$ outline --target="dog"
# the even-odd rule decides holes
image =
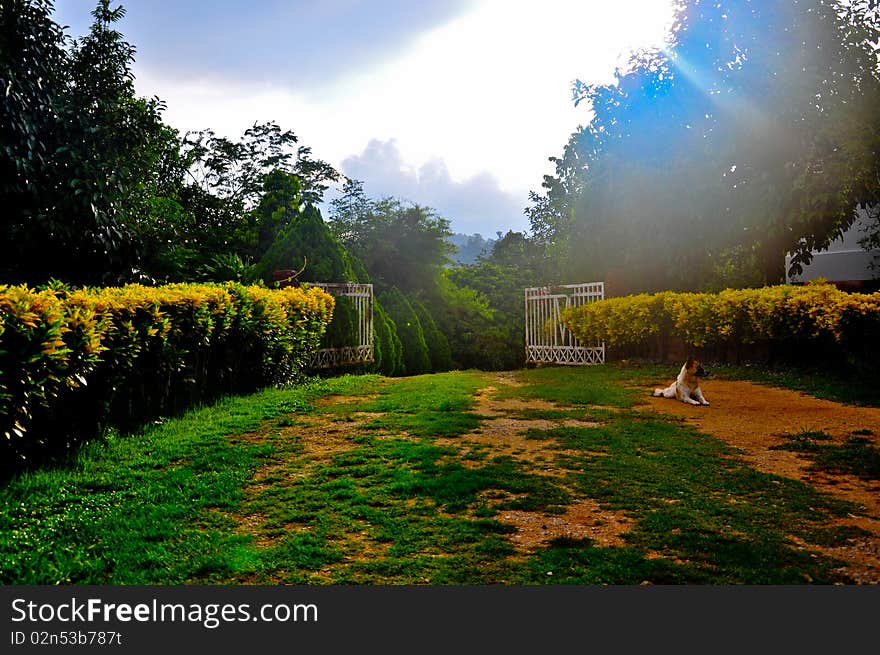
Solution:
[[[664,389],[655,389],[653,393],[655,397],[675,398],[685,403],[696,405],[709,405],[700,388],[700,378],[708,375],[701,365],[699,361],[690,356],[682,367],[674,383]]]

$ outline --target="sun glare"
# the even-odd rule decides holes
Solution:
[[[424,161],[434,154],[444,156],[454,176],[469,176],[488,166],[508,187],[537,186],[541,179],[532,166],[525,170],[520,163],[528,157],[539,166],[563,147],[571,131],[589,119],[583,108],[575,108],[571,100],[571,83],[577,78],[589,83],[613,83],[615,69],[625,64],[632,49],[662,47],[673,17],[669,0],[635,0],[576,2],[553,0],[539,3],[487,0],[456,20],[422,37],[408,56],[370,76],[369,84],[384,89],[367,118],[375,120],[380,133],[394,135],[407,160]]]

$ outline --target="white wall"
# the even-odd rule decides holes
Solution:
[[[859,210],[857,219],[851,227],[825,251],[814,251],[814,257],[810,265],[805,266],[801,275],[789,276],[788,271],[792,256],[786,256],[786,283],[802,283],[817,278],[825,278],[832,282],[841,281],[855,281],[870,280],[880,277],[880,268],[872,269],[868,266],[873,262],[880,266],[880,250],[865,250],[857,242],[864,237],[869,218],[864,210]]]

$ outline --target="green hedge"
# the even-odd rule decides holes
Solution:
[[[241,393],[294,378],[317,345],[333,313],[334,299],[320,289],[273,289],[229,283],[221,285],[178,284],[155,288],[133,285],[117,288],[69,290],[61,286],[35,290],[22,286],[0,285],[0,450],[5,471],[14,470],[32,460],[64,450],[110,426],[128,430],[159,416],[175,413],[190,405],[228,393]]]
[[[374,302],[374,362],[372,370],[387,376],[399,376],[404,374],[403,347],[397,332],[397,327],[393,320],[385,311],[377,298]]]
[[[880,293],[867,294],[847,293],[827,284],[813,284],[804,286],[781,285],[756,289],[730,289],[717,293],[683,293],[665,292],[612,298],[563,311],[562,320],[577,338],[586,343],[602,340],[610,347],[625,348],[670,338],[681,339],[687,346],[698,348],[743,344],[782,346],[796,344],[813,349],[813,355],[820,356],[817,346],[824,348],[826,353],[836,355],[843,353],[861,358],[876,359],[877,345],[880,334]]]
[[[452,367],[452,358],[451,349],[447,338],[437,326],[430,312],[423,302],[417,299],[411,298],[410,303],[421,325],[428,350],[431,367],[431,372],[449,371]]]
[[[430,356],[424,333],[419,319],[406,296],[395,286],[379,295],[379,299],[388,315],[396,326],[398,335],[402,346],[402,355],[405,375],[416,375],[431,372]]]

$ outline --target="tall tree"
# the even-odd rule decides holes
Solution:
[[[353,254],[362,261],[376,283],[387,288],[395,286],[405,292],[425,292],[435,288],[438,274],[449,261],[448,257],[455,249],[447,240],[451,234],[449,221],[430,208],[388,197],[378,200],[370,200],[364,194],[361,182],[350,181],[345,185],[343,195],[331,202],[329,225],[332,231]]]
[[[529,238],[522,233],[510,231],[494,243],[493,251],[473,264],[450,269],[447,274],[450,282],[460,287],[477,293],[480,303],[486,305],[483,312],[460,313],[455,322],[470,324],[468,340],[481,342],[478,348],[463,348],[458,344],[456,355],[465,365],[488,369],[509,369],[521,367],[524,363],[523,337],[524,333],[523,288],[552,282],[553,273],[546,257],[544,245],[534,238]],[[456,334],[459,328],[450,325],[451,333]]]
[[[160,100],[136,98],[131,70],[134,50],[112,26],[124,16],[123,8],[110,9],[109,0],[100,0],[92,13],[94,20],[90,32],[78,41],[70,41],[51,19],[52,3],[42,0],[11,0],[0,7],[0,31],[4,40],[0,62],[0,78],[5,91],[1,120],[8,145],[0,154],[0,191],[3,195],[6,235],[0,266],[6,280],[38,282],[53,276],[80,283],[118,281],[135,277],[139,256],[135,225],[150,210],[152,199],[164,195],[181,174],[176,133],[161,122],[163,106]]]
[[[880,30],[876,2],[805,0],[788,3],[760,3],[747,0],[680,1],[668,49],[637,54],[613,85],[574,85],[574,99],[589,103],[594,115],[589,125],[573,134],[561,158],[556,159],[557,174],[545,180],[543,195],[534,194],[530,216],[534,233],[562,255],[569,275],[601,276],[614,267],[628,272],[632,289],[701,287],[730,266],[754,270],[752,284],[781,281],[785,252],[792,252],[794,269],[811,260],[811,250],[825,247],[853,222],[855,206],[876,197],[880,126],[877,109],[879,81],[876,46]]]
[[[397,287],[392,287],[383,291],[378,295],[378,299],[387,315],[393,320],[402,346],[403,371],[404,375],[417,375],[430,372],[432,368],[431,359],[423,328],[417,314],[406,296]]]

